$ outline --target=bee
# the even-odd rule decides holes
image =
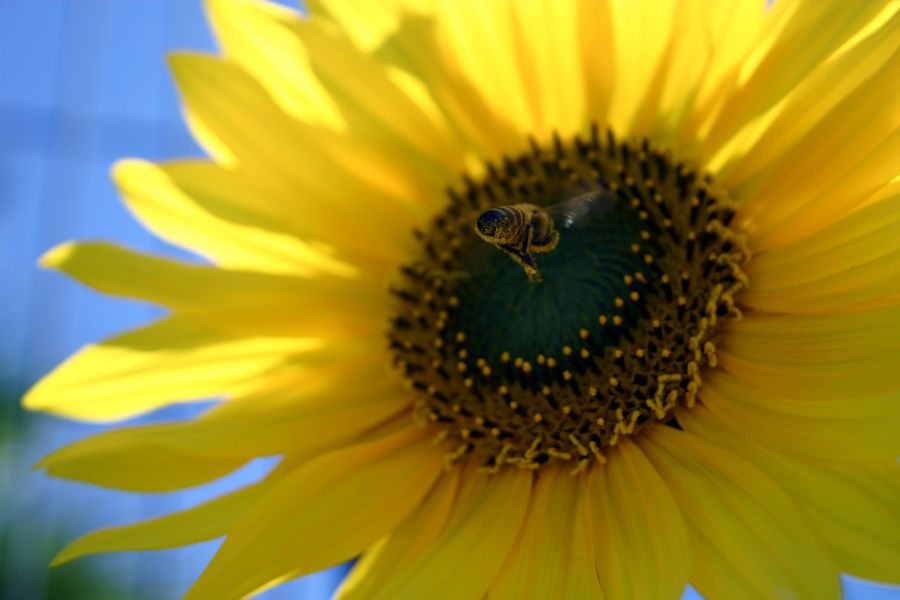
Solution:
[[[521,266],[531,283],[541,283],[542,279],[533,255],[552,252],[558,245],[560,238],[557,221],[562,228],[569,228],[589,214],[594,217],[600,217],[615,204],[616,196],[603,187],[599,187],[573,197],[552,206],[542,207],[528,203],[489,208],[478,216],[474,228],[480,238],[505,252]]]

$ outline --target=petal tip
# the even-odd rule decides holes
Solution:
[[[42,268],[59,270],[63,265],[70,260],[77,248],[77,243],[69,241],[58,245],[49,250],[38,259],[38,263]]]

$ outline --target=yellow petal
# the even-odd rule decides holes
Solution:
[[[691,36],[677,35],[673,39],[678,42],[706,46],[708,55],[702,65],[703,69],[694,97],[686,108],[690,111],[678,133],[679,146],[694,150],[699,133],[715,114],[717,106],[733,89],[741,68],[749,54],[757,47],[761,32],[769,31],[773,24],[767,2],[759,0],[737,0],[726,2],[715,0],[699,0],[695,5],[702,13],[692,27],[701,27],[703,31]]]
[[[58,269],[100,292],[145,300],[169,307],[176,313],[219,328],[259,335],[282,336],[308,336],[331,335],[352,331],[356,333],[379,330],[384,326],[379,316],[379,305],[384,305],[388,300],[383,292],[367,293],[367,288],[356,282],[334,277],[300,278],[187,264],[141,254],[105,243],[62,244],[41,258],[43,265]]]
[[[40,381],[24,396],[23,403],[26,408],[89,421],[104,422],[136,416],[167,404],[200,400],[231,393],[270,370],[316,347],[318,343],[308,339],[245,337],[220,333],[184,319],[171,318],[82,349]]]
[[[900,544],[900,504],[896,501],[900,494],[900,468],[893,457],[878,465],[841,465],[828,462],[798,460],[749,442],[735,443],[730,431],[722,430],[720,422],[703,406],[678,417],[686,430],[706,438],[717,444],[726,445],[758,466],[783,487],[803,509],[804,515],[834,557],[841,572],[877,581],[900,582],[900,555],[895,551]]]
[[[242,269],[289,275],[310,275],[320,270],[340,275],[354,276],[355,268],[329,258],[293,236],[270,229],[271,221],[250,217],[245,212],[233,220],[221,217],[222,212],[241,210],[232,200],[236,188],[234,180],[211,172],[223,168],[204,161],[187,161],[160,166],[143,161],[131,160],[116,163],[113,176],[128,206],[145,226],[166,241],[193,251],[227,268]]]
[[[900,349],[900,305],[892,304],[858,312],[824,315],[758,315],[730,325],[719,347],[719,362],[724,369],[755,387],[781,396],[812,400],[825,399],[846,399],[891,393],[900,388],[900,375],[892,368],[893,358]]]
[[[178,490],[215,480],[236,469],[246,462],[246,458],[226,458],[203,456],[171,448],[149,444],[138,438],[131,437],[125,432],[117,430],[84,439],[51,453],[37,464],[35,468],[45,468],[47,474],[106,487],[139,492],[157,492]]]
[[[687,530],[680,511],[666,485],[638,446],[627,440],[612,452],[605,467],[595,467],[591,470],[589,490],[593,511],[594,549],[597,572],[606,598],[634,598],[663,599],[679,597],[686,588],[692,557]],[[682,505],[682,511],[691,509]]]
[[[245,189],[252,195],[245,201],[263,204],[268,213],[277,214],[296,236],[336,246],[353,261],[382,268],[388,264],[395,266],[409,244],[409,228],[420,223],[428,205],[442,200],[441,189],[448,180],[446,174],[441,176],[441,187],[428,181],[429,167],[422,155],[410,150],[406,157],[391,149],[398,144],[394,137],[388,140],[393,146],[377,147],[363,137],[365,129],[352,122],[352,134],[343,135],[320,126],[301,123],[283,113],[254,79],[239,66],[226,60],[195,54],[180,54],[170,58],[174,75],[194,122],[202,122],[235,157],[233,168],[248,184]],[[246,114],[253,114],[252,126],[248,127]]]
[[[892,197],[860,209],[849,216],[790,246],[754,257],[748,269],[752,285],[740,295],[740,302],[748,306],[770,312],[805,313],[821,313],[854,308],[900,292],[898,281],[900,245],[896,231],[900,218],[900,197]]]
[[[721,346],[730,354],[756,362],[778,365],[805,366],[826,365],[833,366],[875,359],[878,355],[900,351],[900,305],[891,305],[856,312],[822,315],[756,315],[729,324]]]
[[[585,97],[586,117],[601,123],[606,121],[614,87],[616,58],[614,36],[610,13],[610,0],[578,0],[577,5],[578,11],[576,31]]]
[[[896,78],[897,49],[900,42],[900,11],[893,16],[871,35],[840,56],[826,62],[806,79],[787,97],[784,105],[759,139],[746,154],[735,159],[720,176],[722,184],[732,190],[736,196],[749,198],[741,212],[744,219],[752,219],[757,230],[754,242],[756,248],[781,245],[790,238],[798,239],[820,228],[862,200],[862,193],[833,192],[836,186],[843,187],[842,178],[861,160],[868,156],[898,124],[894,103],[880,101],[883,96],[878,89],[886,90]],[[828,193],[830,203],[815,200],[822,192]],[[866,189],[860,182],[855,182],[857,191]],[[870,174],[867,186],[874,185]],[[815,205],[814,211],[803,209]]]
[[[363,51],[370,52],[379,47],[399,27],[398,22],[409,14],[426,15],[434,11],[434,2],[430,0],[310,0],[307,4],[314,19],[328,19],[334,21],[343,33],[349,36],[354,43]]]
[[[224,54],[243,67],[259,81],[284,111],[301,120],[341,130],[345,124],[337,108],[327,92],[312,72],[306,49],[298,37],[290,32],[288,24],[300,18],[297,12],[272,2],[252,0],[206,0],[206,6],[210,21],[221,44]]]
[[[290,402],[264,395],[256,398],[244,398],[212,409],[196,419],[179,422],[128,427],[104,432],[71,444],[43,458],[37,466],[46,468],[50,475],[120,489],[139,491],[167,491],[187,487],[219,478],[247,461],[261,456],[286,455],[297,462],[348,444],[409,408],[412,400],[394,389],[375,391],[364,403],[351,396],[340,396],[337,389],[317,398],[297,398]]]
[[[105,552],[156,550],[189,545],[223,536],[241,519],[257,500],[264,489],[264,485],[252,485],[186,510],[128,525],[109,528],[92,532],[70,543],[55,557],[51,566],[58,566],[86,555]]]
[[[632,130],[635,135],[645,135],[658,142],[670,142],[679,154],[692,155],[696,152],[698,129],[712,114],[716,103],[733,84],[741,64],[753,47],[752,43],[763,25],[767,13],[765,3],[757,0],[739,0],[732,2],[717,2],[713,0],[681,0],[674,3],[670,33],[653,70],[647,79],[646,89],[633,118]],[[650,2],[649,7],[654,8],[658,5]]]
[[[894,391],[877,396],[849,396],[841,398],[826,398],[796,399],[765,391],[748,382],[723,372],[712,372],[704,380],[702,401],[721,428],[736,440],[762,445],[791,455],[837,462],[885,462],[900,455],[900,440],[897,435],[900,425],[900,411]]]
[[[568,554],[569,558],[566,566],[568,573],[564,598],[593,598],[601,600],[605,597],[596,567],[596,550],[594,544],[593,508],[591,504],[591,495],[589,491],[589,476],[578,476],[582,480],[577,483],[578,495],[572,521],[573,530]]]
[[[407,15],[400,23],[398,33],[386,39],[378,53],[379,59],[412,75],[427,87],[429,95],[451,128],[455,131],[459,144],[488,159],[499,160],[502,155],[521,150],[523,139],[521,133],[517,131],[504,114],[495,112],[473,84],[460,69],[452,49],[438,36],[432,19]]]
[[[386,587],[372,598],[380,600],[400,598],[438,598],[452,590],[454,598],[467,599],[482,598],[502,565],[518,534],[527,510],[531,493],[532,474],[524,470],[509,469],[496,475],[474,474],[471,469],[464,477],[464,485],[476,488],[467,493],[465,489],[452,514],[447,528],[430,547],[418,556]],[[489,481],[466,481],[472,477]]]
[[[609,0],[611,12],[615,82],[613,87],[609,118],[610,124],[620,136],[628,136],[639,133],[635,128],[635,121],[643,99],[656,90],[651,90],[655,75],[664,57],[673,28],[676,3],[671,0]]]
[[[313,70],[329,91],[355,136],[371,141],[383,150],[407,159],[439,185],[453,179],[463,166],[463,156],[443,127],[432,120],[412,98],[390,77],[386,66],[374,58],[363,53],[346,41],[328,34],[313,23],[296,22],[293,29],[308,50]]]
[[[577,31],[580,12],[577,2],[513,2],[510,7],[513,15],[514,34],[511,58],[514,62],[510,65],[521,70],[525,94],[531,105],[530,109],[534,115],[535,127],[530,134],[542,139],[549,139],[554,131],[564,136],[577,134],[583,131],[589,120],[586,115],[584,100],[585,96]]]
[[[705,142],[707,150],[704,154],[709,157],[741,128],[776,105],[817,67],[878,14],[887,1],[848,3],[840,0],[798,0],[789,2],[774,3],[768,25],[763,30],[763,36],[756,43],[756,52],[744,65],[738,85],[716,113],[718,117]]]
[[[722,448],[693,435],[665,426],[657,426],[637,440],[676,500],[687,523],[691,540],[691,582],[702,595],[709,598],[790,596],[805,598],[838,598],[840,594],[838,570],[814,534],[803,514],[784,491],[756,466]]]
[[[491,587],[490,598],[503,599],[589,597],[568,595],[574,589],[594,591],[593,598],[601,591],[596,576],[584,577],[593,571],[593,564],[588,564],[592,557],[587,542],[591,522],[585,522],[585,513],[577,511],[577,507],[587,504],[582,496],[584,489],[583,478],[569,475],[570,468],[545,466],[537,473],[535,489],[524,526],[496,581]],[[580,527],[586,535],[574,539]]]
[[[408,429],[387,438],[337,451],[309,461],[273,484],[228,536],[216,555],[185,597],[189,599],[237,597],[252,593],[269,582],[289,573],[297,576],[324,568],[352,558],[402,521],[422,500],[441,471],[443,452],[432,444],[421,429]]]
[[[442,476],[419,507],[391,534],[377,543],[365,553],[342,583],[335,596],[336,600],[366,600],[372,597],[419,554],[435,541],[444,529],[453,506],[458,489],[460,470],[455,469]]]
[[[517,62],[515,55],[516,25],[510,0],[484,2],[477,0],[444,0],[438,3],[435,17],[440,39],[456,62],[468,81],[472,83],[494,112],[503,115],[522,138],[537,131],[536,116],[523,79],[527,65]]]

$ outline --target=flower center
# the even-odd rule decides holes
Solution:
[[[610,132],[602,138],[595,126],[588,139],[556,140],[550,149],[532,143],[531,151],[505,160],[501,168],[489,164],[481,181],[466,180],[461,192],[450,191],[450,204],[426,232],[415,232],[422,245],[421,255],[401,269],[401,279],[392,290],[399,300],[388,337],[396,365],[419,392],[416,413],[451,443],[450,462],[466,455],[476,455],[488,472],[511,464],[534,469],[549,461],[571,461],[576,472],[594,461],[605,462],[604,449],[656,422],[675,424],[675,410],[695,404],[704,367],[716,367],[716,334],[723,320],[740,317],[733,296],[748,283],[740,267],[750,256],[741,238],[730,227],[734,212],[722,193],[712,188],[712,179],[642,140],[639,144],[617,141]]]

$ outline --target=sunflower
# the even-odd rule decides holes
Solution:
[[[315,0],[307,17],[265,1],[209,0],[208,9],[223,55],[178,54],[170,59],[190,127],[211,157],[156,164],[129,159],[112,172],[129,208],[148,229],[210,261],[187,264],[102,243],[63,244],[42,260],[100,292],[157,303],[169,311],[157,322],[81,350],[36,385],[24,400],[27,407],[88,421],[119,421],[173,403],[221,396],[224,400],[195,419],[114,429],[58,450],[40,463],[52,475],[143,493],[176,490],[217,479],[259,456],[281,457],[263,480],[182,512],[89,534],[63,549],[56,564],[95,552],[157,549],[225,537],[188,598],[237,598],[359,556],[337,598],[676,598],[689,582],[707,598],[837,598],[840,573],[900,582],[900,401],[900,93],[900,13],[897,1],[719,0],[424,1]]]

